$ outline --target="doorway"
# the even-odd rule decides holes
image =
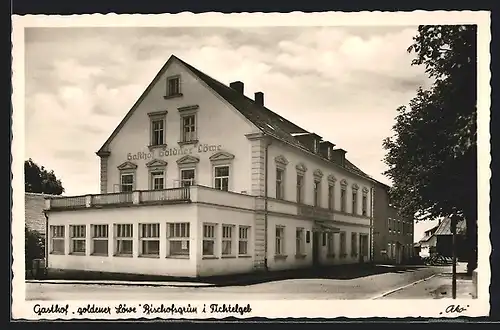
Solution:
[[[313,266],[318,266],[319,262],[319,252],[320,236],[320,232],[314,231],[312,233],[312,250]]]

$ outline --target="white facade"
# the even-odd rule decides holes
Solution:
[[[98,153],[101,158],[101,195],[69,197],[47,201],[49,219],[49,254],[47,258],[49,268],[75,270],[174,276],[205,276],[249,272],[261,269],[278,270],[312,266],[366,262],[370,260],[372,205],[372,180],[332,161],[320,153],[298,147],[277,136],[267,133],[223,96],[226,90],[216,91],[207,79],[177,58],[172,57]],[[92,252],[96,240],[107,241],[100,244],[100,256]],[[129,236],[126,243],[119,243],[119,232]],[[240,96],[243,106],[254,102]],[[121,247],[126,246],[127,255],[121,255]],[[297,187],[298,174],[301,178],[301,189]]]

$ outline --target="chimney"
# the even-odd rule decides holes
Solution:
[[[345,166],[345,154],[348,152],[342,149],[335,149],[333,150],[332,151],[332,160],[333,160],[338,163],[342,166]]]
[[[230,87],[235,90],[242,94],[244,93],[244,86],[243,82],[239,81],[235,81],[235,82],[230,83]]]
[[[264,106],[264,93],[262,92],[256,92],[255,95],[254,100],[255,98],[255,103],[256,103],[261,106]]]

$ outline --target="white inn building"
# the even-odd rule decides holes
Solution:
[[[254,100],[245,96],[243,82],[234,82],[228,87],[172,55],[97,153],[100,158],[100,194],[47,199],[47,266],[51,269],[193,277],[242,273],[260,270],[280,270],[313,266],[370,262],[372,250],[371,240],[373,193],[374,181],[345,158],[346,152],[316,134],[308,132],[265,107],[263,92],[255,93]]]

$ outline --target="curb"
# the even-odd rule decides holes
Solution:
[[[411,286],[415,285],[419,283],[430,279],[434,277],[440,275],[438,274],[434,274],[430,276],[416,281],[405,285],[398,288],[394,289],[388,291],[370,298],[370,300],[374,300],[382,298],[393,293],[401,290]]]
[[[165,282],[166,283],[158,282],[141,282],[119,281],[100,281],[66,280],[25,280],[25,283],[42,284],[49,284],[76,285],[97,285],[120,286],[138,286],[161,287],[177,287],[181,288],[186,287],[197,288],[212,287],[217,286],[213,284],[201,284],[195,283],[177,284]]]

